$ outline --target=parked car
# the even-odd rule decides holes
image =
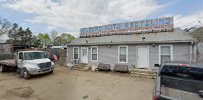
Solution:
[[[158,72],[153,96],[153,100],[203,100],[203,67],[202,65],[194,64],[190,64],[172,63],[165,63],[160,66],[157,64],[154,66],[159,67],[159,71]]]

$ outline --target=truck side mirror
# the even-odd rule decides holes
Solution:
[[[19,56],[19,59],[23,60],[23,53],[21,51],[18,56]]]
[[[155,67],[160,67],[160,65],[158,64],[154,64]]]

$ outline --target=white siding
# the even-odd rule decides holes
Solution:
[[[142,45],[128,45],[128,63],[125,64],[129,65],[129,69],[131,69],[133,65],[138,65],[136,64],[137,48],[139,46],[149,46],[149,67],[151,67],[155,64],[158,64],[159,62],[159,45],[173,45],[173,60],[180,60],[189,61],[190,59],[190,47],[189,49],[190,44],[189,43],[187,44],[155,44],[154,48],[152,44]],[[95,64],[101,63],[110,64],[111,66],[111,68],[113,68],[115,64],[119,64],[118,61],[118,46],[123,46],[121,45],[110,45],[110,47],[107,45],[99,45],[98,48],[98,61],[96,62],[91,61],[91,46],[82,46],[84,47],[88,47],[88,63],[90,64],[97,63]],[[72,56],[73,54],[72,50],[73,50],[71,46],[69,46],[67,52],[68,50],[68,60],[71,60],[73,58]],[[79,46],[79,51],[80,50],[81,46]],[[96,46],[98,45],[94,45],[92,46]],[[81,54],[80,52],[79,54]],[[71,61],[67,61],[69,62]],[[81,55],[80,56],[81,58]]]
[[[173,59],[176,60],[189,61],[190,59],[190,48],[189,44],[174,44],[173,47]]]
[[[198,63],[203,63],[203,42],[200,42],[198,45],[198,52],[199,52],[197,60]]]

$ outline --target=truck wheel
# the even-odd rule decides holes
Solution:
[[[31,76],[27,70],[27,69],[24,68],[24,70],[23,68],[21,74],[24,79],[30,79],[31,77]]]
[[[53,73],[53,70],[49,72],[50,74]]]
[[[3,73],[4,71],[4,66],[2,65],[0,65],[0,73]]]

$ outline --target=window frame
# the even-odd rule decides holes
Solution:
[[[79,55],[79,47],[73,47],[73,58],[74,60],[78,60],[80,56]],[[75,54],[74,49],[77,48],[78,50],[78,59],[75,59]]]
[[[118,46],[118,63],[128,63],[128,45],[120,45],[122,46]],[[120,59],[120,49],[121,47],[125,47],[126,49],[126,62],[121,62]]]
[[[159,45],[159,64],[161,64],[161,55],[162,57],[161,51],[161,47],[165,46],[169,46],[170,48],[170,59],[172,62],[173,58],[173,45]],[[167,56],[166,54],[165,56]]]
[[[2,43],[0,46],[0,52],[4,52],[4,48]]]
[[[95,61],[98,62],[98,46],[91,46],[91,61]],[[97,48],[97,60],[93,60],[92,57],[93,59],[92,55],[94,55],[92,53],[93,49],[92,51],[93,48]]]
[[[24,53],[23,52],[19,52],[18,55],[18,59],[23,60],[24,60]],[[22,58],[20,58],[20,57],[22,53]]]

